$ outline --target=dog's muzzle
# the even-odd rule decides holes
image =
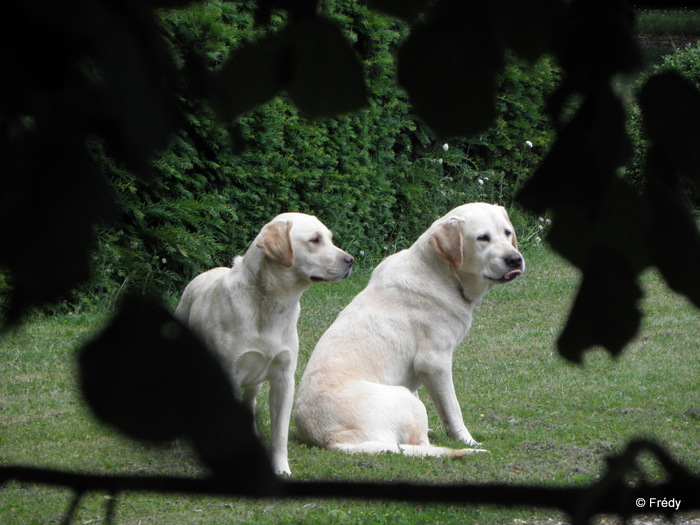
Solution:
[[[503,259],[508,268],[513,268],[505,274],[502,279],[506,282],[510,281],[523,274],[524,266],[524,260],[520,254],[509,254]]]
[[[311,276],[310,278],[312,282],[333,282],[341,280],[347,278],[351,274],[352,268],[354,261],[354,257],[348,254],[343,257],[343,261],[347,266],[347,270],[338,276],[334,275],[329,277]]]

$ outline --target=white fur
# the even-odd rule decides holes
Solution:
[[[288,433],[294,390],[294,377],[298,353],[297,323],[300,311],[300,297],[313,281],[336,281],[349,276],[354,258],[332,244],[332,233],[315,217],[297,213],[285,213],[264,226],[243,257],[236,257],[232,268],[216,268],[199,275],[187,286],[175,314],[200,335],[220,359],[231,380],[237,394],[242,388],[242,400],[254,414],[257,396],[264,381],[270,381],[271,456],[273,469],[277,473],[290,474],[287,451]]]
[[[416,391],[423,384],[436,405],[448,436],[469,446],[477,445],[464,424],[452,377],[453,352],[465,337],[471,325],[473,307],[496,282],[508,282],[524,271],[524,262],[519,252],[513,228],[504,208],[481,203],[459,206],[437,221],[409,248],[386,258],[374,271],[367,286],[340,314],[315,347],[299,385],[294,413],[298,433],[303,441],[325,448],[372,453],[387,451],[418,456],[462,456],[479,450],[434,447],[429,444],[427,412]]]

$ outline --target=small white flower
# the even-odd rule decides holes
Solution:
[[[484,183],[485,182],[481,179],[478,179],[478,181],[479,185],[483,185]]]
[[[438,163],[441,164],[443,163],[443,159],[441,157],[439,160],[438,158]]]
[[[530,148],[533,148],[533,143],[531,141],[527,140],[525,143],[526,146]]]
[[[360,256],[364,256],[365,254],[364,250],[360,250]]]
[[[540,244],[542,239],[540,237],[536,237],[535,240],[536,244],[540,245],[538,244]]]
[[[551,219],[547,218],[545,221],[546,226],[547,225],[551,225],[552,223]]]
[[[545,219],[543,217],[539,217],[538,220],[540,222],[544,222]]]
[[[161,262],[164,264],[168,263],[167,262],[167,259],[166,258],[162,258]]]
[[[449,147],[448,143],[444,143],[442,147],[443,151],[448,151]]]

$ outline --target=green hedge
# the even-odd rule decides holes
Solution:
[[[370,104],[359,112],[339,118],[307,122],[283,95],[241,117],[234,127],[223,127],[198,95],[198,86],[182,84],[178,99],[187,116],[182,130],[154,162],[154,183],[147,185],[113,162],[99,143],[93,148],[113,186],[123,211],[119,224],[101,229],[95,260],[96,283],[81,293],[80,300],[102,300],[128,288],[160,294],[180,291],[194,274],[216,265],[229,265],[233,256],[244,250],[262,225],[279,212],[298,211],[315,214],[336,233],[337,242],[361,260],[371,262],[412,242],[430,222],[458,204],[481,199],[511,206],[515,192],[548,147],[552,134],[544,114],[544,98],[559,78],[550,58],[529,66],[511,58],[501,78],[502,94],[498,100],[499,117],[494,128],[480,137],[450,142],[447,150],[411,112],[410,104],[395,80],[394,52],[411,29],[403,22],[376,13],[355,1],[321,1],[321,10],[339,24],[361,58],[370,92]],[[253,4],[209,1],[188,9],[159,12],[164,35],[182,68],[194,67],[193,51],[208,69],[215,69],[235,46],[285,25],[285,14],[273,14],[269,27],[255,27]]]

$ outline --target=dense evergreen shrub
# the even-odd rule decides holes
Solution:
[[[545,57],[531,67],[511,58],[501,78],[502,95],[498,99],[499,117],[495,128],[477,138],[450,141],[445,147],[411,112],[410,104],[396,82],[394,53],[410,29],[404,22],[375,13],[353,0],[327,0],[321,3],[321,11],[339,24],[361,58],[371,97],[365,109],[344,117],[308,122],[284,96],[276,97],[237,120],[235,134],[217,122],[210,108],[198,96],[198,86],[183,84],[178,97],[187,117],[182,130],[154,162],[154,182],[147,186],[111,160],[99,143],[93,147],[115,189],[123,211],[119,225],[102,229],[95,259],[97,282],[90,291],[99,298],[129,288],[159,293],[181,290],[193,275],[214,265],[229,265],[234,254],[244,251],[261,226],[280,211],[299,211],[314,214],[335,231],[338,244],[361,259],[372,261],[409,244],[436,218],[458,204],[481,199],[511,206],[515,192],[548,145],[552,135],[543,111],[545,94],[553,88],[559,76],[551,60]],[[284,13],[272,15],[270,26],[254,26],[253,4],[208,1],[188,9],[160,12],[163,34],[182,68],[196,67],[193,51],[207,69],[215,68],[228,56],[230,49],[266,31],[274,31],[285,25]]]

